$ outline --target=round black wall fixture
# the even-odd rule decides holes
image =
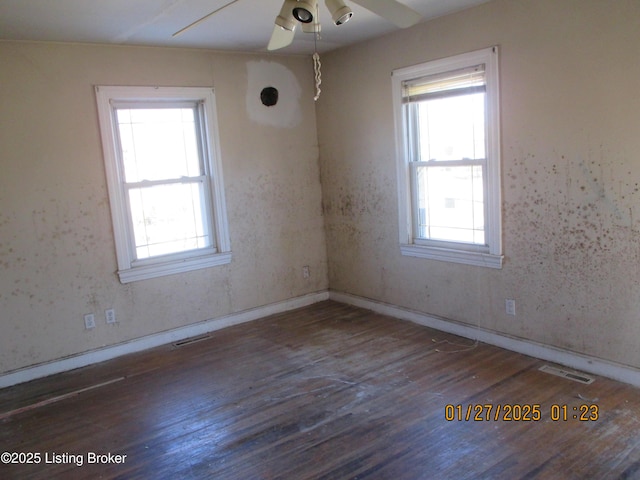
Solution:
[[[278,90],[273,87],[266,87],[261,91],[260,96],[262,104],[268,107],[272,106],[276,104],[278,100]]]

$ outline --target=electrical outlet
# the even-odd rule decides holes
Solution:
[[[310,276],[310,271],[309,266],[303,266],[302,269],[303,277],[304,279],[308,279]]]
[[[85,314],[84,317],[85,329],[92,329],[96,327],[94,314]]]
[[[106,310],[105,311],[105,319],[107,324],[111,324],[116,323],[116,317],[115,310],[113,309],[108,309]]]
[[[511,299],[506,299],[505,302],[505,306],[506,314],[509,315],[515,316],[516,314],[516,307],[515,300]]]

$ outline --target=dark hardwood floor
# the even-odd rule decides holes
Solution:
[[[602,377],[586,385],[538,371],[545,362],[494,347],[470,341],[364,310],[329,301],[212,333],[209,338],[178,347],[172,345],[0,390],[0,452],[15,452],[12,459],[41,461],[29,464],[0,464],[0,479],[100,478],[105,479],[406,479],[587,479],[640,478],[640,390]]]

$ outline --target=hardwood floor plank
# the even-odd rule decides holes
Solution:
[[[599,377],[589,386],[541,372],[539,360],[335,302],[329,301],[210,333],[210,338],[176,348],[171,344],[0,391],[0,413],[22,408],[0,420],[0,451],[77,456],[85,462],[81,467],[72,462],[23,465],[0,465],[0,478],[209,479],[463,479],[528,478],[543,479],[640,478],[640,396],[637,388]],[[484,407],[537,405],[541,418],[529,421],[506,421],[503,416],[465,420],[467,408]],[[87,464],[90,452],[126,456],[124,463]],[[599,408],[597,421],[580,421],[572,416],[595,403]],[[567,419],[551,419],[552,415],[567,411]],[[91,388],[118,377],[119,381]],[[456,418],[446,420],[447,411]],[[46,403],[58,395],[58,402]]]

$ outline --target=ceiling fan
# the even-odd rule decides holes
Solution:
[[[284,48],[293,42],[296,27],[299,22],[303,32],[317,34],[321,31],[318,15],[318,0],[284,0],[280,12],[276,18],[273,32],[267,47],[269,51]],[[400,28],[407,28],[421,21],[421,15],[405,5],[395,0],[350,0],[355,3],[377,15],[386,19]],[[353,15],[352,10],[346,5],[344,0],[325,0],[326,6],[330,12],[335,25],[342,25],[349,21]],[[212,16],[227,7],[240,0],[232,0],[210,13],[202,17],[173,34],[173,36],[177,36]]]
[[[280,13],[276,18],[273,32],[267,50],[276,50],[287,46],[292,43],[297,22],[301,23],[303,31],[307,33],[319,33],[320,29],[317,0],[284,0]],[[353,2],[378,15],[388,20],[400,28],[407,28],[421,21],[421,15],[408,7],[394,0],[352,0]],[[340,26],[349,21],[353,15],[352,10],[345,4],[344,0],[325,0],[326,6],[330,12],[335,25]]]

